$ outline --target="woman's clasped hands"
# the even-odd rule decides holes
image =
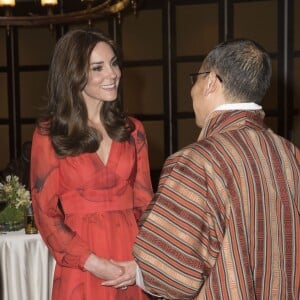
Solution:
[[[119,276],[116,278],[104,281],[102,284],[104,286],[112,286],[116,288],[127,289],[128,286],[133,285],[135,284],[136,278],[136,269],[137,265],[135,261],[134,260],[128,261],[119,262],[112,260],[110,260],[111,263],[117,267],[121,267],[123,269],[123,273]]]
[[[102,279],[101,285],[106,286],[111,286],[116,288],[127,289],[128,286],[135,284],[136,276],[136,268],[137,264],[134,260],[128,261],[118,262],[113,260],[109,260],[99,257],[94,254],[91,254],[86,261],[84,267],[86,270],[90,272],[97,277]]]

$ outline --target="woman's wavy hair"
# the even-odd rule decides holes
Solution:
[[[38,120],[38,126],[41,132],[50,136],[55,152],[59,157],[74,156],[83,153],[91,153],[96,151],[99,147],[102,138],[96,130],[88,125],[88,114],[86,105],[82,95],[82,91],[87,83],[88,77],[90,55],[97,43],[104,42],[111,46],[120,63],[120,54],[114,41],[102,33],[97,31],[77,29],[70,31],[60,38],[55,47],[50,66],[47,87],[47,93],[48,103],[41,116]],[[113,140],[122,142],[128,140],[132,131],[134,130],[134,124],[121,109],[121,103],[119,97],[115,101],[103,103],[100,113],[101,120],[108,134]]]

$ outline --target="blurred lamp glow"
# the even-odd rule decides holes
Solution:
[[[15,0],[0,0],[0,6],[11,6],[11,7],[15,6]]]
[[[49,5],[57,5],[57,2],[59,1],[55,0],[41,0],[41,4],[42,6]]]

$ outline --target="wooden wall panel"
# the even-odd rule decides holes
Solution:
[[[254,40],[261,44],[267,50],[271,52],[275,52],[278,50],[277,43],[277,1],[266,1],[254,1],[242,3],[234,3],[234,38],[249,38]]]
[[[122,21],[121,27],[122,37],[122,49],[125,60],[133,61],[149,59],[162,59],[162,41],[163,37],[162,28],[162,15],[161,10],[147,10],[145,11],[139,11],[137,16],[131,15],[125,17]]]
[[[161,169],[162,166],[164,161],[165,156],[164,141],[164,125],[162,121],[143,121],[148,140],[149,157],[151,169]]]
[[[191,55],[197,55],[206,54],[218,41],[218,37],[219,33],[218,28],[218,5],[214,3],[210,4],[188,5],[180,5],[176,7],[176,54],[180,56]]]
[[[6,51],[6,28],[0,28],[0,66],[6,66],[6,58],[7,60]]]
[[[23,124],[21,128],[21,135],[22,145],[25,142],[30,141],[32,140],[32,136],[35,128],[35,124]]]
[[[37,71],[35,72],[24,72],[20,73],[20,98],[21,118],[36,118],[39,114],[40,107],[45,105],[46,88],[48,72]]]
[[[7,86],[7,77],[6,73],[0,73],[0,111],[0,118],[8,118],[8,103]]]
[[[272,59],[272,74],[271,85],[266,95],[263,100],[262,104],[265,110],[266,109],[267,110],[271,109],[276,110],[278,107],[278,73],[277,60]]]
[[[178,127],[177,125],[178,131],[177,133],[178,137],[178,147],[179,149],[186,146],[191,143],[196,142],[196,141],[199,136],[201,130],[197,126],[195,122],[195,119],[180,119],[182,120],[178,120]]]
[[[293,76],[294,83],[293,87],[294,95],[294,107],[300,110],[300,57],[294,59],[294,78]]]
[[[267,125],[269,127],[275,132],[279,131],[278,130],[278,119],[277,117],[267,116],[265,118],[265,122]]]
[[[300,150],[300,116],[296,116],[298,117],[294,117],[293,126],[293,141],[297,146]]]
[[[40,28],[20,28],[18,32],[19,44],[19,65],[48,65],[49,63],[56,40],[56,37],[53,31],[50,31],[48,27],[44,27]]]
[[[144,66],[145,67],[135,67],[125,68],[123,72],[123,86],[124,106],[125,110],[132,114],[163,114],[163,101],[162,68],[159,66],[152,66],[148,67]]]
[[[4,169],[8,163],[10,159],[9,156],[9,129],[8,125],[0,125],[0,135],[1,139],[0,156],[0,170]]]
[[[294,2],[295,7],[294,12],[294,29],[295,27],[294,34],[294,49],[300,51],[300,0],[294,0],[295,4]]]
[[[109,25],[107,20],[99,19],[101,20],[94,20],[91,24],[92,28],[99,30],[109,35]],[[84,22],[84,23],[71,24],[68,26],[68,30],[77,29],[77,28],[82,29],[86,29],[90,28],[88,24],[89,23]]]

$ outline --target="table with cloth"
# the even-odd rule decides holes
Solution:
[[[51,299],[51,294],[53,277],[55,262],[48,249],[41,237],[40,234],[25,234],[24,229],[18,231],[0,234],[0,300],[47,300]]]

